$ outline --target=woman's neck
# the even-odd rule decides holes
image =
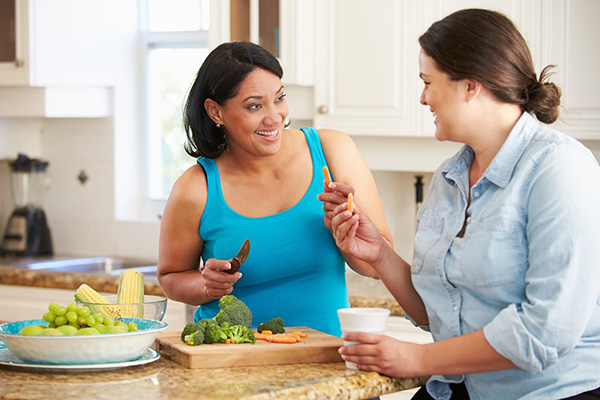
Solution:
[[[470,172],[470,186],[474,185],[484,173],[506,140],[510,133],[522,114],[522,111],[518,105],[512,104],[495,102],[494,106],[486,107],[487,111],[481,115],[483,115],[480,122],[475,128],[477,133],[468,144],[473,150],[475,155]]]

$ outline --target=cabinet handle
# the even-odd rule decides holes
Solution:
[[[322,105],[318,107],[318,112],[321,114],[325,114],[329,113],[329,109],[328,106],[324,105]]]
[[[23,67],[25,63],[23,59],[15,59],[14,63],[17,68]]]

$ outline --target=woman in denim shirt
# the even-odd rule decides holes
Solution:
[[[354,188],[335,181],[320,197],[340,249],[372,264],[413,323],[431,332],[435,343],[423,345],[403,342],[384,335],[348,332],[343,339],[364,343],[339,349],[344,359],[356,363],[359,368],[400,377],[432,376],[427,384],[415,395],[415,399],[525,399],[600,398],[600,373],[596,369],[600,359],[600,170],[592,154],[577,141],[539,123],[553,123],[558,117],[560,89],[547,80],[550,67],[545,67],[537,78],[526,42],[510,20],[498,13],[486,10],[471,9],[459,11],[433,24],[419,40],[422,49],[419,55],[420,76],[425,85],[420,101],[432,111],[437,138],[465,144],[455,156],[444,162],[434,174],[425,203],[420,208],[412,267],[398,256],[385,242],[360,208],[348,211],[346,197]]]

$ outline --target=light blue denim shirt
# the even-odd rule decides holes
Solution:
[[[448,383],[465,380],[471,399],[556,399],[570,396],[600,387],[600,272],[600,169],[591,152],[574,139],[539,124],[532,115],[524,113],[483,175],[471,189],[471,203],[467,208],[469,192],[468,172],[474,156],[471,147],[465,146],[452,158],[444,162],[434,175],[428,195],[418,214],[419,226],[416,236],[412,276],[414,284],[425,303],[429,317],[428,329],[437,341],[483,329],[486,338],[493,348],[516,365],[514,369],[461,376],[432,376],[427,386],[429,392],[437,399],[450,399]],[[462,238],[457,237],[467,216],[466,229]]]

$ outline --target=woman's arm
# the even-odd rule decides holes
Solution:
[[[381,235],[392,248],[393,246],[393,239],[388,225],[386,221],[382,205],[374,179],[371,172],[359,152],[355,144],[350,137],[340,131],[323,129],[318,131],[322,145],[324,154],[333,179],[337,182],[341,182],[354,189],[354,201],[374,224]],[[349,254],[342,251],[345,260],[352,269],[363,275],[377,278],[378,274],[369,264]],[[347,199],[346,194],[339,192],[341,195],[337,201],[344,203]],[[326,217],[326,224],[331,230],[330,223]]]
[[[199,165],[193,165],[175,183],[168,200],[161,221],[157,276],[162,289],[168,298],[188,304],[197,305],[206,303],[231,292],[233,283],[239,279],[239,273],[231,275],[221,272],[229,268],[229,261],[210,259],[205,263],[203,271],[198,270],[203,246],[203,242],[199,234],[199,224],[206,203],[207,189],[204,171]]]
[[[339,351],[344,360],[354,363],[362,370],[375,371],[391,376],[402,377],[417,377],[437,374],[446,375],[458,375],[500,370],[514,368],[514,363],[500,355],[487,341],[481,329],[468,334],[428,344],[419,344],[403,342],[384,335],[356,332],[346,333],[342,336],[344,340],[361,342],[362,344],[342,347]]]

